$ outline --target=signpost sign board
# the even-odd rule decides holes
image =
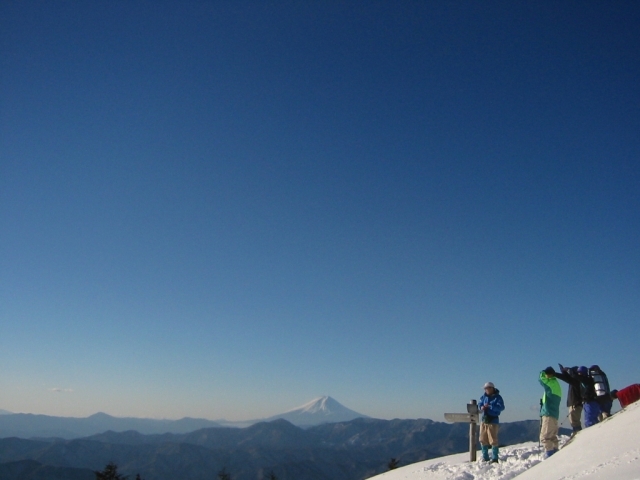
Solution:
[[[444,413],[445,420],[454,423],[470,423],[469,438],[470,461],[475,463],[476,459],[477,447],[476,443],[477,431],[477,426],[479,422],[479,411],[476,400],[472,400],[467,406],[467,413]]]
[[[445,413],[444,416],[446,421],[453,423],[479,423],[479,414],[457,413]]]

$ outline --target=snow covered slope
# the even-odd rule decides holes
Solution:
[[[279,415],[268,418],[266,421],[272,421],[278,419],[284,419],[298,426],[309,426],[330,423],[349,421],[359,417],[368,418],[367,416],[349,409],[327,395],[313,400],[302,406]]]
[[[513,479],[522,480],[640,480],[640,401],[599,424],[584,430],[571,442],[549,459],[542,461],[542,452],[537,443],[529,443],[501,448],[501,464],[488,464],[481,461],[473,463],[468,463],[469,453],[465,453],[424,461],[373,477],[376,480],[509,480]]]
[[[501,448],[501,464],[491,464],[481,461],[469,463],[469,452],[433,459],[410,465],[372,478],[376,480],[506,480],[514,478],[540,462],[542,452],[537,443],[529,442],[522,444]]]
[[[545,461],[531,470],[517,477],[520,480],[536,480],[540,479],[551,480],[569,479],[610,480],[640,480],[640,402],[636,402],[622,411],[601,423],[584,430],[569,444],[556,455]]]

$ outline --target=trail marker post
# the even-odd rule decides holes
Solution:
[[[467,405],[467,413],[445,413],[444,416],[446,421],[454,423],[469,423],[470,427],[469,432],[469,444],[470,459],[471,463],[476,461],[477,448],[476,441],[478,429],[477,428],[479,421],[479,411],[476,400],[471,400]]]

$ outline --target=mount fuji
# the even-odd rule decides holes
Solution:
[[[281,414],[270,417],[264,420],[268,422],[279,419],[284,419],[297,426],[302,427],[308,427],[328,423],[346,422],[358,418],[369,418],[369,417],[354,411],[344,406],[330,396],[324,396],[315,399],[301,406]]]

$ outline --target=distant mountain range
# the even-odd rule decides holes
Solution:
[[[168,432],[179,433],[186,433],[199,429],[220,426],[218,423],[204,419],[185,418],[178,420],[161,420],[137,418],[126,418],[114,417],[101,412],[85,418],[63,417],[29,414],[12,414],[0,415],[0,437],[39,438],[55,438],[70,439],[84,437],[107,431],[123,431],[134,430],[144,434],[159,434]]]
[[[127,431],[136,431],[142,434],[186,433],[205,428],[218,427],[246,427],[262,421],[269,421],[284,419],[297,426],[308,427],[328,423],[332,423],[368,417],[349,409],[330,397],[324,395],[296,409],[264,419],[241,422],[214,421],[187,417],[179,420],[163,420],[113,417],[104,413],[98,413],[85,418],[62,417],[28,414],[12,414],[0,415],[0,437],[39,438],[52,438],[71,439],[84,437],[108,431],[122,432]]]
[[[279,480],[360,480],[385,471],[390,458],[396,458],[403,465],[468,449],[468,426],[464,424],[448,424],[424,419],[412,420],[383,420],[358,418],[347,422],[328,423],[304,429],[295,426],[283,419],[259,423],[247,428],[214,427],[183,434],[164,434],[144,435],[137,432],[106,432],[85,438],[70,440],[30,440],[15,438],[0,439],[0,477],[4,480],[42,480],[66,478],[76,480],[95,480],[92,471],[99,470],[113,460],[119,467],[120,472],[133,478],[139,473],[145,480],[211,480],[224,467],[235,480],[257,480],[272,470]],[[539,421],[533,420],[501,424],[501,442],[506,445],[538,438]]]
[[[468,449],[468,425],[442,423],[424,419],[412,420],[382,420],[369,418],[345,407],[330,397],[320,397],[300,407],[278,415],[244,428],[232,427],[204,419],[159,420],[115,417],[102,413],[85,418],[54,417],[28,414],[0,414],[0,480],[49,480],[55,479],[94,480],[93,471],[102,470],[107,463],[114,461],[122,473],[133,478],[139,473],[145,480],[211,480],[225,467],[234,480],[257,480],[273,470],[279,480],[360,480],[385,471],[390,458],[396,458],[403,465]],[[538,438],[539,421],[502,423],[500,435],[502,444],[512,444]]]

